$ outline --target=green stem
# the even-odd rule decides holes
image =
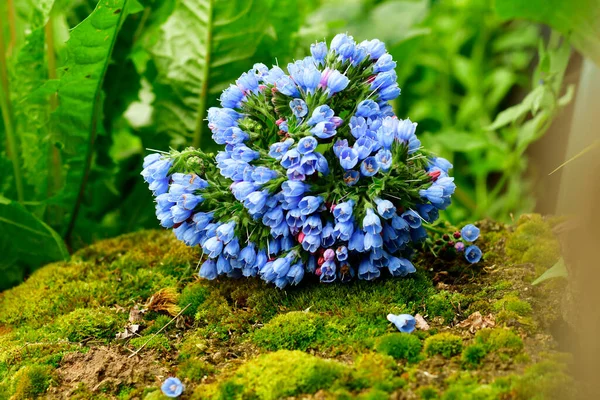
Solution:
[[[487,209],[487,174],[477,174],[475,177],[475,187],[476,209],[476,215],[479,216]]]
[[[14,3],[14,0],[7,0],[8,23],[9,31],[9,42],[8,46],[7,53],[10,56],[16,44],[16,15]]]
[[[198,116],[196,122],[196,127],[193,136],[193,147],[200,148],[203,133],[205,125],[205,120],[208,92],[212,46],[213,0],[209,0],[209,6],[208,17],[205,40],[206,51],[205,60],[205,64],[202,76],[202,85],[200,95],[198,110]]]
[[[23,181],[19,156],[17,137],[14,129],[11,108],[6,56],[3,19],[0,17],[0,106],[6,133],[8,155],[12,161],[18,200],[21,204],[24,200],[24,192]]]

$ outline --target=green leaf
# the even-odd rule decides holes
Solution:
[[[27,37],[25,45],[20,49],[10,69],[11,75],[10,84],[14,118],[15,131],[18,137],[24,177],[27,185],[31,190],[25,195],[28,201],[41,200],[46,197],[48,186],[48,167],[50,150],[48,138],[49,134],[48,123],[50,116],[49,94],[34,96],[30,95],[44,85],[48,78],[48,71],[45,61],[45,40],[43,28],[38,28]],[[30,71],[24,74],[23,71]]]
[[[446,149],[457,152],[468,152],[485,148],[488,144],[488,141],[485,136],[464,132],[460,132],[448,131],[436,137],[436,140],[440,142],[442,146]]]
[[[235,80],[242,72],[252,68],[252,58],[269,26],[269,15],[273,4],[273,0],[259,1],[237,0],[226,1],[204,0],[178,0],[172,14],[161,27],[157,43],[150,49],[156,68],[157,76],[154,82],[156,96],[154,115],[155,125],[157,133],[169,133],[177,139],[176,145],[184,144],[192,139],[194,146],[200,146],[205,149],[213,145],[205,119],[207,109],[215,104],[220,92]]]
[[[561,259],[553,266],[547,270],[531,284],[533,285],[537,285],[540,283],[553,278],[568,278],[568,272],[563,258],[559,258]]]
[[[57,91],[58,107],[52,116],[54,140],[60,143],[62,159],[66,174],[60,199],[69,214],[70,222],[65,235],[69,236],[74,224],[83,195],[94,152],[94,144],[102,127],[100,123],[102,116],[102,85],[119,29],[130,10],[130,0],[101,0],[91,14],[72,30],[66,48],[67,60],[63,69],[64,73],[60,78]]]
[[[538,97],[543,96],[545,89],[542,85],[539,85],[526,96],[521,103],[510,107],[499,113],[493,123],[485,128],[490,131],[496,130],[509,124],[515,122],[521,118],[525,117],[532,109],[534,103]]]
[[[596,0],[517,0],[496,0],[495,7],[497,14],[504,19],[510,19],[521,18],[547,24],[569,38],[575,47],[586,56],[592,59],[596,64],[600,66],[600,3]]]
[[[551,118],[551,114],[548,111],[544,110],[540,112],[533,118],[527,121],[520,127],[517,138],[517,152],[520,154],[524,153],[528,146],[540,138],[546,132],[547,126],[547,121]]]
[[[0,264],[0,270],[3,274],[11,274],[15,280],[23,277],[19,272],[23,265],[32,268],[36,268],[48,262],[68,259],[69,254],[60,236],[51,228],[28,211],[20,204],[0,196],[0,248],[3,260]],[[0,289],[11,283],[3,280],[0,283]]]
[[[425,0],[393,0],[380,3],[371,9],[370,8],[366,18],[364,11],[360,12],[357,19],[346,28],[350,34],[354,35],[355,39],[369,39],[377,38],[386,43],[386,46],[391,47],[402,41],[414,36],[423,34],[425,30],[416,28],[415,25],[421,22],[427,15],[429,8],[429,1]],[[339,7],[345,7],[346,0],[337,6]],[[337,10],[332,10],[332,15],[336,15]]]

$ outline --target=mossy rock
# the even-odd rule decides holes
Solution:
[[[451,333],[444,332],[431,336],[425,340],[424,350],[427,355],[431,356],[439,354],[446,358],[450,358],[461,353],[463,345],[461,337]]]
[[[308,279],[300,286],[280,290],[257,279],[234,279],[199,280],[194,273],[201,251],[184,246],[168,231],[144,231],[101,242],[75,253],[69,262],[51,264],[36,271],[25,283],[0,294],[0,399],[14,396],[19,376],[20,392],[30,396],[46,386],[41,396],[112,399],[163,398],[156,376],[177,376],[184,382],[186,398],[258,398],[303,397],[351,399],[408,398],[534,398],[551,393],[537,386],[531,371],[540,374],[539,385],[568,384],[569,380],[559,359],[551,366],[531,367],[532,361],[556,354],[556,346],[540,316],[550,321],[560,310],[541,308],[560,300],[560,293],[553,289],[524,291],[533,275],[531,265],[523,266],[514,252],[507,259],[505,241],[516,233],[500,224],[483,222],[480,247],[487,254],[480,267],[465,269],[461,260],[449,261],[418,253],[413,260],[418,272],[408,277],[325,285]],[[385,317],[389,314],[422,314],[431,328],[403,335]],[[510,325],[511,331],[500,328],[473,333],[460,324],[474,311],[495,314],[497,326]],[[147,309],[148,300],[158,293],[169,293],[169,306],[188,307],[175,321],[169,311]],[[114,335],[130,326],[128,312],[137,307],[142,312],[136,339],[116,340]],[[96,362],[99,370],[109,365],[124,365],[123,372],[118,368],[89,381],[76,370]],[[43,371],[42,385],[26,384],[28,371]],[[154,338],[134,359],[129,356],[150,338]],[[548,339],[538,340],[530,335],[531,327]],[[486,256],[491,249],[496,255],[492,266]],[[126,379],[132,368],[136,374],[134,382]],[[525,371],[527,379],[518,376]]]

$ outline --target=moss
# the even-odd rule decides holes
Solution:
[[[542,271],[546,268],[550,267],[560,258],[560,249],[558,241],[553,234],[551,225],[544,220],[540,215],[522,215],[519,220],[517,228],[513,234],[509,236],[506,246],[506,252],[516,263],[533,263]]]
[[[315,347],[317,342],[321,342],[325,340],[325,320],[317,314],[306,312],[300,312],[296,311],[279,315],[266,324],[252,335],[252,341],[259,346],[269,350],[278,350],[282,349],[295,350],[305,350],[311,347]]]
[[[333,361],[329,361],[298,351],[281,350],[276,352],[263,355],[243,365],[234,376],[219,384],[216,391],[212,392],[200,385],[193,395],[203,398],[207,395],[212,398],[233,399],[247,398],[266,399],[273,399],[304,394],[311,394],[328,387],[339,377],[343,374],[346,369],[343,365]]]
[[[572,399],[576,398],[577,385],[574,384],[573,379],[566,372],[566,366],[553,360],[547,360],[534,365],[528,368],[522,376],[514,377],[511,382],[509,390],[513,397],[511,398],[520,399],[542,400],[551,398],[556,399]]]
[[[155,333],[162,329],[173,319],[170,315],[160,314],[153,312],[149,312],[143,317],[147,324],[147,328],[144,329],[144,334],[147,335]],[[172,323],[163,330],[163,332],[168,331],[174,328],[176,324]]]
[[[532,314],[532,309],[531,305],[527,302],[519,299],[516,295],[507,295],[501,299],[496,302],[493,306],[495,311],[498,312],[504,310],[515,313],[520,316],[526,316]]]
[[[403,386],[406,383],[401,379],[395,378],[395,374],[396,364],[393,358],[385,355],[374,353],[366,353],[358,356],[355,362],[350,379],[345,386],[353,390],[357,390],[369,388],[373,388],[385,391],[390,392],[399,387]]]
[[[393,333],[382,336],[377,340],[375,348],[378,352],[389,355],[396,359],[406,360],[410,362],[417,362],[420,358],[419,356],[422,348],[422,344],[418,337],[409,334],[401,333]]]
[[[487,354],[487,348],[482,344],[475,343],[465,348],[462,353],[461,360],[463,365],[467,368],[476,368]]]
[[[87,338],[102,339],[112,339],[125,322],[125,314],[118,314],[105,307],[93,308],[95,309],[83,308],[79,308],[59,318],[53,326],[61,336],[72,342],[78,342]]]
[[[510,329],[496,328],[494,329],[484,329],[478,332],[475,337],[475,342],[485,347],[486,351],[491,352],[491,351],[515,355],[523,349],[523,342],[521,338]]]
[[[453,293],[443,290],[442,290],[435,294],[429,296],[426,301],[426,306],[427,312],[430,317],[434,317],[438,316],[443,318],[445,323],[449,323],[453,321],[456,314],[456,308],[459,304],[462,308],[466,309],[469,304],[469,299],[465,296],[459,293]]]
[[[186,307],[185,311],[183,311],[182,315],[193,317],[197,313],[198,309],[205,301],[209,295],[209,291],[202,282],[194,282],[184,288],[179,298],[179,305],[182,309]]]
[[[477,300],[470,304],[469,308],[468,309],[468,315],[469,315],[475,312],[479,312],[483,315],[487,315],[491,310],[491,306],[489,301],[487,300]]]
[[[494,290],[498,291],[511,289],[510,288],[513,286],[513,283],[509,281],[505,280],[501,280],[493,285]]]
[[[203,333],[198,331],[194,331],[187,334],[186,335],[183,340],[180,344],[178,348],[179,352],[179,359],[183,361],[192,358],[198,358],[205,354],[208,347],[207,339],[203,337]]]
[[[335,399],[345,398],[349,399],[354,398],[361,400],[385,400],[390,398],[390,394],[385,391],[378,389],[371,389],[363,393],[362,393],[356,397],[355,396],[347,395],[347,397],[341,397],[340,395],[336,395]]]
[[[450,333],[439,333],[426,339],[424,347],[424,351],[430,356],[439,354],[447,358],[460,354],[462,350],[462,340],[460,337]]]
[[[450,381],[447,389],[441,399],[448,400],[491,400],[507,398],[519,400],[575,399],[576,385],[573,384],[573,379],[565,373],[566,366],[553,360],[547,360],[534,365],[525,370],[524,374],[512,375],[497,379],[491,383],[481,383],[471,374],[460,374]]]
[[[468,375],[459,375],[456,380],[451,381],[447,389],[441,397],[442,400],[495,400],[499,398],[504,398],[500,395],[503,391],[501,386],[497,385],[484,384],[478,383],[477,379],[467,374]]]
[[[53,380],[52,369],[51,367],[44,365],[30,365],[19,370],[15,375],[13,379],[15,387],[14,392],[13,399],[27,399],[39,397],[45,393]]]
[[[421,399],[426,400],[431,400],[439,398],[439,394],[437,390],[430,386],[425,386],[421,388],[420,388],[418,392]]]
[[[154,390],[156,391],[152,391],[146,394],[143,399],[146,400],[169,400],[170,398],[165,395],[159,390]]]
[[[137,349],[144,345],[149,339],[149,342],[145,345],[144,350],[155,350],[161,353],[165,353],[171,351],[172,347],[170,341],[165,335],[159,334],[155,336],[153,335],[147,335],[139,337],[133,338],[129,343],[133,348]]]
[[[191,264],[197,257],[197,251],[173,239],[171,232],[147,231],[122,236],[114,239],[102,241],[75,254],[69,263],[55,263],[39,269],[33,273],[25,283],[4,292],[0,299],[0,324],[17,327],[26,325],[30,328],[38,328],[52,322],[58,317],[79,308],[90,308],[129,304],[133,301],[142,302],[163,288],[176,286],[180,277],[189,276]]]
[[[200,382],[204,377],[212,374],[216,370],[213,366],[200,359],[188,359],[179,364],[178,377],[182,378],[186,378],[193,382]]]

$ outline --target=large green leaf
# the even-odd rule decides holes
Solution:
[[[65,168],[64,186],[58,201],[64,205],[70,219],[66,232],[68,237],[73,228],[80,204],[83,198],[94,151],[94,143],[102,128],[101,122],[102,114],[102,85],[109,63],[118,32],[124,20],[129,13],[141,10],[136,0],[101,0],[91,14],[73,29],[66,47],[67,60],[58,84],[58,107],[53,114],[53,138],[61,148],[62,161]]]
[[[522,18],[546,24],[567,36],[575,47],[585,55],[594,60],[596,64],[600,65],[600,1],[594,0],[496,0],[496,11],[500,17],[507,19]]]
[[[215,104],[219,93],[242,73],[252,67],[252,59],[265,33],[269,28],[269,16],[274,0],[230,0],[226,1],[206,0],[178,0],[172,14],[160,29],[158,42],[150,49],[152,54],[157,74],[154,84],[156,97],[154,104],[154,120],[157,133],[168,133],[178,139],[174,144],[179,145],[191,142],[196,146],[209,147],[212,143],[205,120],[207,108]]]
[[[0,196],[0,250],[2,254],[0,265],[0,290],[10,286],[23,277],[23,266],[35,268],[47,262],[67,259],[69,254],[60,236],[51,228],[28,211],[20,204]]]

